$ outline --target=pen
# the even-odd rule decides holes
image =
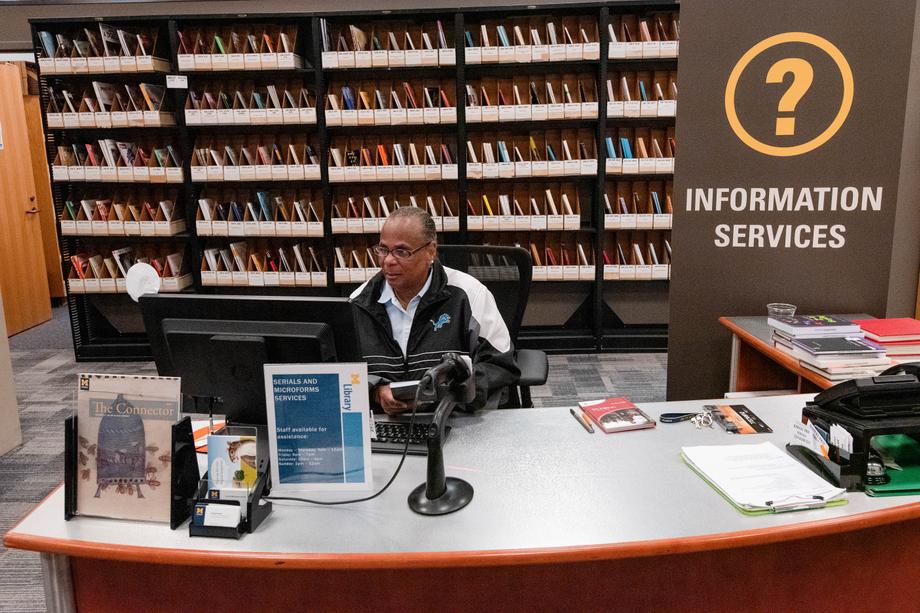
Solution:
[[[593,434],[594,430],[593,426],[587,422],[580,411],[576,411],[574,408],[570,408],[570,413],[579,423],[586,431]]]

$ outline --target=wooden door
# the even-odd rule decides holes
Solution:
[[[45,267],[39,211],[32,170],[32,165],[23,99],[21,72],[15,64],[0,63],[0,129],[2,133],[2,148],[0,152],[0,289],[2,293],[7,331],[11,335],[51,319],[51,306]]]
[[[40,99],[38,92],[37,71],[34,67],[29,70],[23,62],[16,63],[21,71],[24,104],[29,143],[31,149],[32,171],[41,227],[46,276],[51,298],[67,298],[63,277],[57,231],[57,217],[55,213],[45,146]]]

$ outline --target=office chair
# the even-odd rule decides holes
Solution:
[[[483,245],[438,245],[440,259],[444,265],[466,272],[484,284],[492,293],[508,329],[512,342],[515,346],[527,304],[532,276],[532,261],[528,251],[520,247]],[[526,408],[532,407],[530,387],[545,384],[548,374],[548,360],[544,351],[529,349],[515,349],[515,359],[521,369],[521,376],[517,387],[509,390],[508,408],[520,406]]]

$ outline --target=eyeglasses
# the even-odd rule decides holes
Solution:
[[[423,245],[415,249],[410,250],[405,248],[400,248],[390,249],[382,245],[377,245],[372,248],[373,253],[382,260],[386,258],[387,255],[391,255],[398,260],[404,260],[409,258],[416,253],[429,245],[433,241],[428,241]]]

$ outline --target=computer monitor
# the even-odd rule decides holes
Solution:
[[[181,392],[193,396],[220,397],[223,402],[221,409],[230,423],[263,425],[267,422],[263,364],[361,361],[350,305],[346,298],[323,297],[241,296],[213,295],[159,295],[144,295],[139,300],[145,326],[159,375],[181,377]]]

